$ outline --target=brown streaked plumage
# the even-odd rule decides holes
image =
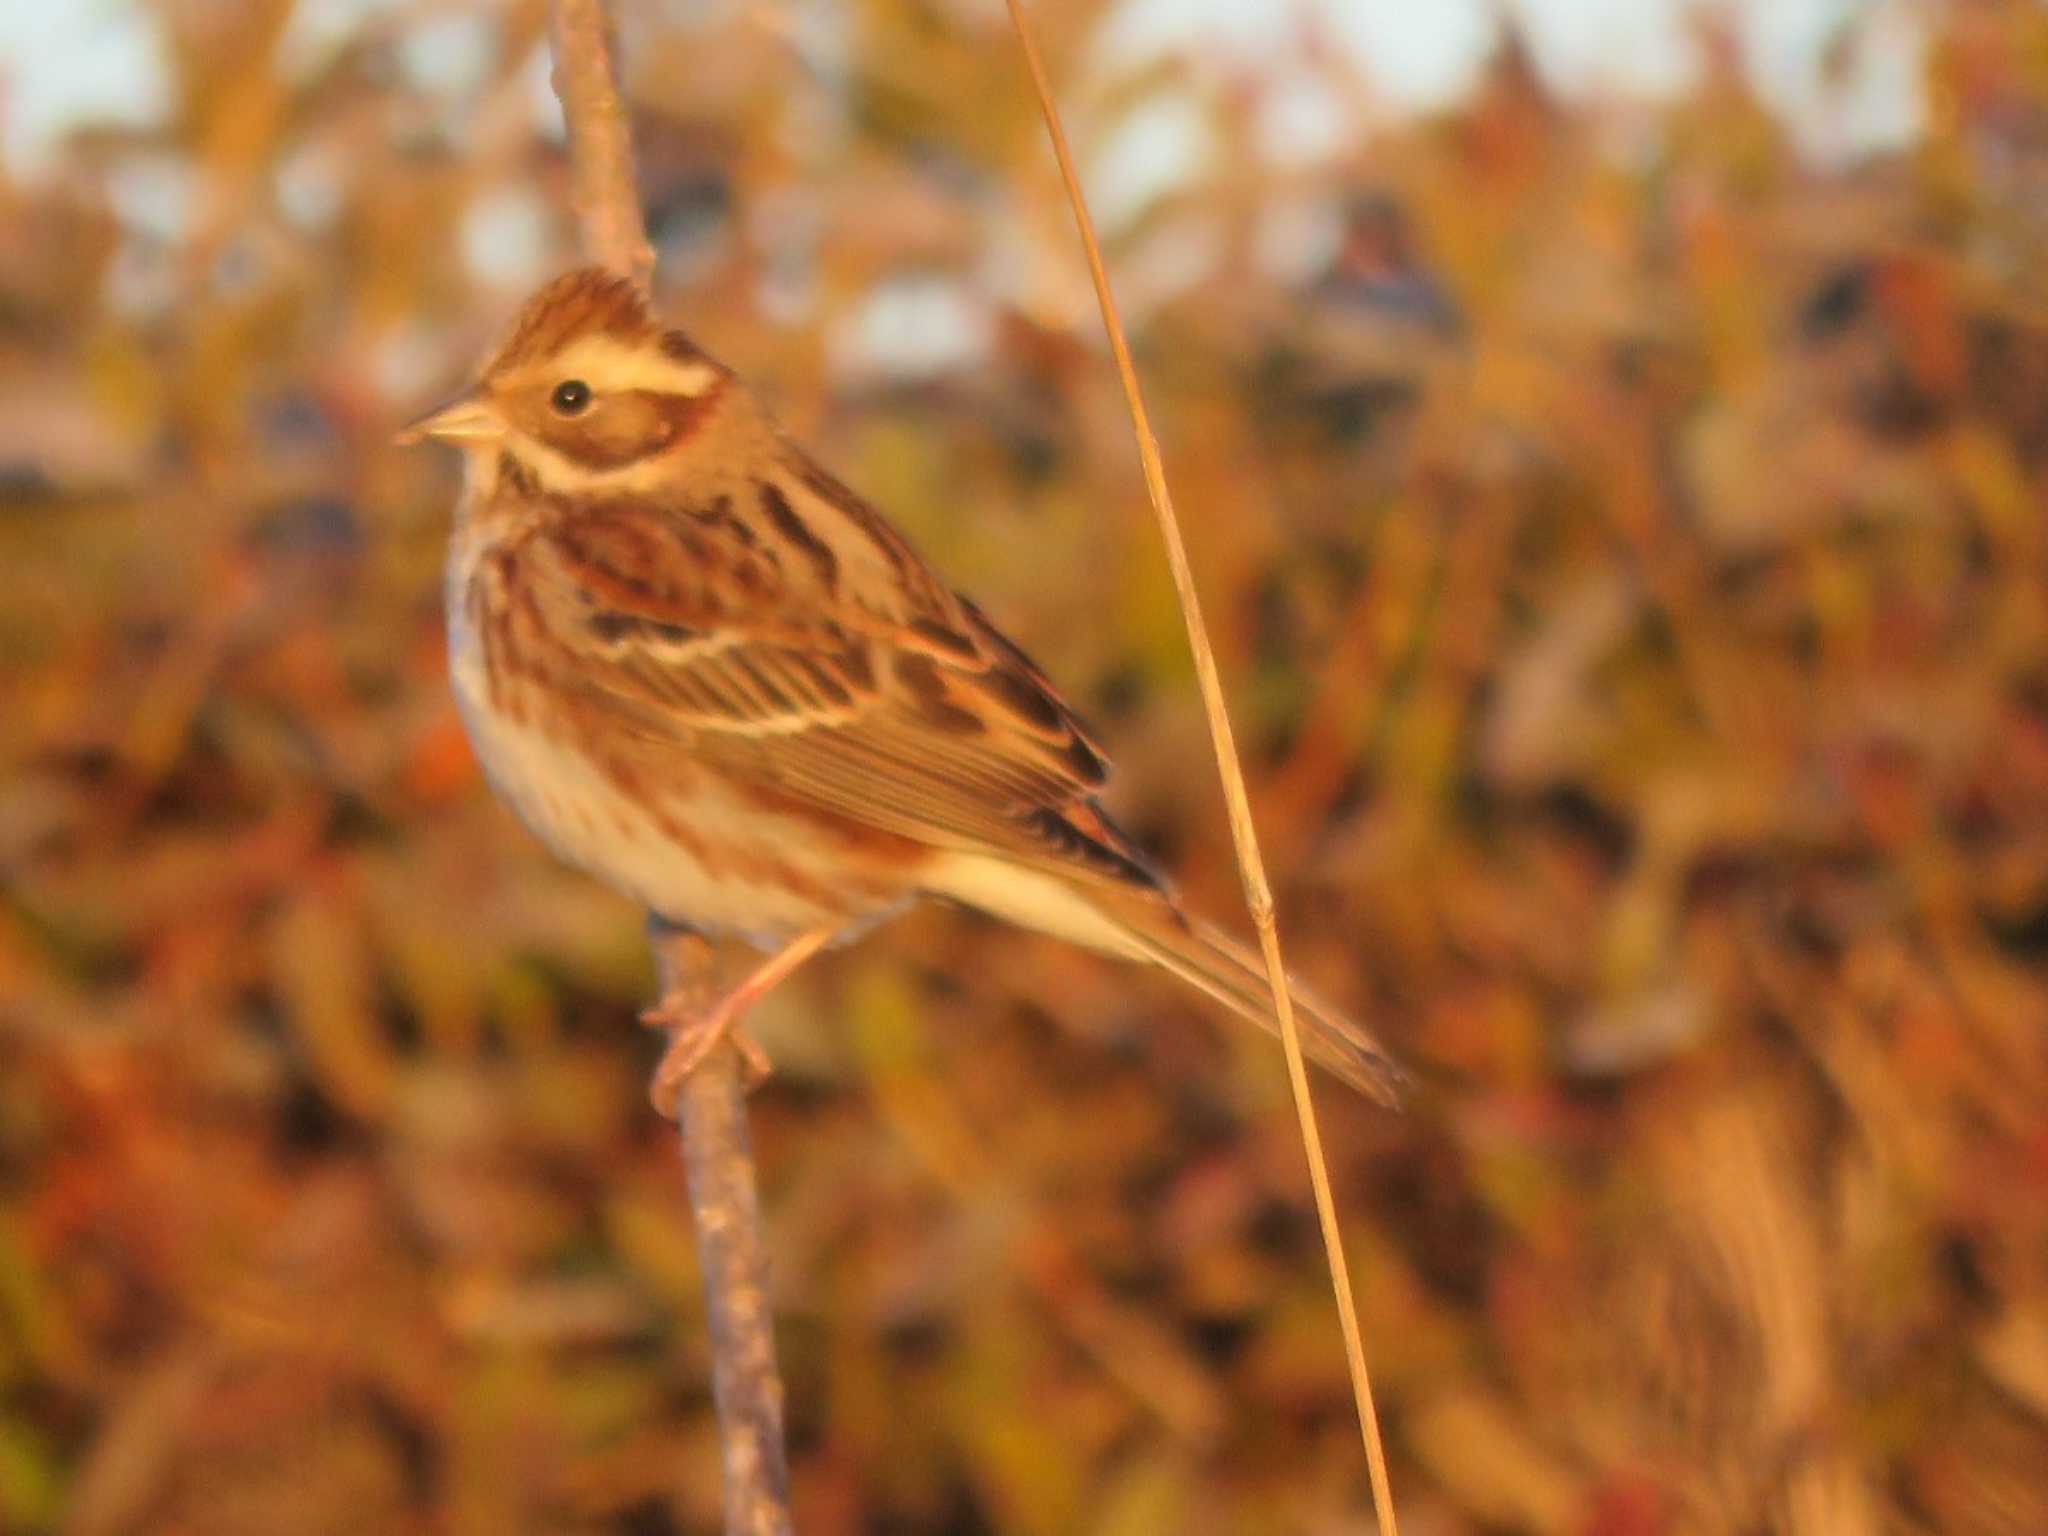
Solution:
[[[1273,1027],[1263,971],[1245,948],[1184,916],[1160,877],[1094,799],[1108,772],[1102,750],[1047,677],[968,600],[944,585],[894,526],[790,443],[746,387],[677,331],[662,328],[628,282],[591,269],[560,277],[534,297],[473,390],[413,429],[463,446],[468,470],[447,568],[452,682],[489,779],[548,846],[681,926],[747,936],[777,951],[758,973],[672,1049],[659,1085],[669,1090],[754,998],[818,948],[923,895],[946,897],[1036,929],[1171,970],[1244,1016]],[[1399,1073],[1365,1031],[1297,990],[1307,1050],[1352,1083],[1391,1103]]]

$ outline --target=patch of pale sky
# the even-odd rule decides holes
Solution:
[[[1391,111],[1440,106],[1471,84],[1495,42],[1496,0],[1123,0],[1095,41],[1104,63],[1131,64],[1172,51],[1284,68],[1308,26],[1352,49]],[[1920,38],[1906,0],[1725,0],[1740,20],[1748,63],[1760,87],[1823,152],[1839,153],[1907,140],[1918,128],[1921,110],[1915,68]],[[168,112],[170,93],[157,18],[140,0],[76,0],[72,3],[0,4],[0,152],[16,168],[43,164],[65,131],[85,121],[147,126]],[[1691,18],[1707,0],[1508,0],[1509,9],[1523,19],[1541,69],[1565,90],[1654,96],[1682,88],[1696,64]],[[1171,182],[1201,144],[1141,117],[1101,151],[1113,201]],[[401,12],[409,0],[299,0],[280,52],[291,73],[316,68],[365,23]],[[402,67],[429,88],[456,89],[470,82],[480,50],[477,23],[444,13],[406,26],[401,45]],[[1845,89],[1830,97],[1818,85],[1821,53],[1846,17],[1874,9],[1881,23],[1869,30],[1864,59]],[[1276,112],[1262,127],[1267,149],[1289,158],[1314,153],[1314,139],[1327,128],[1314,110]]]
[[[1351,129],[1348,107],[1300,66],[1310,32],[1350,51],[1389,116],[1451,103],[1477,79],[1495,45],[1501,7],[1519,17],[1544,77],[1571,95],[1650,100],[1683,90],[1698,69],[1697,12],[1714,3],[1736,17],[1750,77],[1824,160],[1911,140],[1923,119],[1919,67],[1924,42],[1910,0],[1122,0],[1095,38],[1091,62],[1112,69],[1138,68],[1166,54],[1272,74],[1289,88],[1268,92],[1255,127],[1260,151],[1277,164],[1300,164],[1340,151]],[[0,0],[0,164],[32,173],[50,162],[66,131],[89,122],[148,127],[169,113],[172,92],[156,13],[143,0]],[[882,287],[834,332],[834,355],[849,368],[927,374],[962,366],[990,344],[990,294],[1046,297],[1032,272],[986,273],[983,285],[933,277]],[[414,0],[298,0],[280,48],[280,68],[296,79],[319,69],[367,25],[395,25],[398,68],[423,92],[454,102],[480,84],[491,46],[484,10],[403,16]],[[1085,171],[1098,218],[1113,228],[1202,173],[1216,130],[1191,92],[1151,92],[1097,127]],[[479,199],[461,228],[466,258],[481,279],[512,289],[532,281],[549,257],[546,215],[532,195],[503,188]],[[159,241],[174,243],[189,202],[189,170],[161,156],[125,167],[109,187],[123,220]],[[1212,255],[1184,229],[1129,256],[1127,307],[1175,288]],[[1260,259],[1291,271],[1327,252],[1335,227],[1325,205],[1275,207]],[[828,77],[844,46],[836,0],[772,0],[792,19],[791,37]],[[316,224],[333,210],[335,167],[304,159],[285,165],[280,186],[289,215]],[[407,396],[435,366],[431,347],[410,334],[393,339],[379,363],[387,387]],[[1822,83],[1821,58],[1847,18],[1867,14],[1853,67],[1832,85]],[[544,61],[535,57],[529,80],[535,126],[556,136],[562,129]],[[807,282],[795,254],[766,297],[795,304]],[[997,0],[952,0],[963,11],[996,13]],[[769,240],[767,248],[801,252],[809,240]],[[773,223],[772,198],[752,212]]]

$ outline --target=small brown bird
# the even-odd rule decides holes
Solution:
[[[675,1035],[655,1081],[661,1104],[748,1007],[813,953],[921,896],[943,897],[1113,955],[1160,964],[1248,1019],[1274,1027],[1264,970],[1244,947],[1186,917],[1140,850],[1108,820],[1094,798],[1108,771],[1096,743],[1045,675],[970,602],[939,579],[895,527],[790,441],[747,387],[678,331],[660,325],[633,284],[595,268],[566,274],[537,293],[476,386],[408,431],[458,443],[467,462],[445,587],[453,683],[470,736],[491,783],[553,851],[632,896],[665,922],[712,935],[742,935],[772,952],[755,973],[701,1017],[652,1016]],[[1390,1103],[1400,1075],[1366,1031],[1296,990],[1305,1049],[1351,1083]]]

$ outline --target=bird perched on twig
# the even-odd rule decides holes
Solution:
[[[1053,685],[970,601],[945,585],[894,527],[784,436],[757,398],[728,370],[655,318],[630,282],[595,268],[566,274],[537,293],[475,386],[407,431],[461,446],[467,469],[446,572],[452,675],[464,719],[490,782],[553,851],[641,901],[660,921],[713,935],[740,935],[771,951],[760,967],[712,1008],[692,1015],[672,1001],[649,1016],[673,1033],[654,1096],[667,1109],[683,1079],[759,997],[820,949],[921,896],[945,897],[1030,928],[1168,969],[1246,1018],[1274,1027],[1264,971],[1246,948],[1182,914],[1163,880],[1095,801],[1108,769],[1097,744]],[[1399,1073],[1367,1032],[1297,989],[1305,1049],[1351,1083],[1391,1102]]]

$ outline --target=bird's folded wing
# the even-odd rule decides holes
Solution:
[[[998,852],[1077,875],[1156,884],[1139,851],[1099,814],[1091,801],[1108,768],[1082,724],[1035,666],[970,603],[932,583],[919,602],[846,601],[828,608],[785,600],[770,566],[741,576],[759,545],[700,527],[677,527],[676,514],[643,503],[614,506],[528,544],[520,564],[554,635],[577,654],[561,671],[615,727],[820,811],[934,844]],[[686,563],[650,559],[682,532],[696,545]]]

